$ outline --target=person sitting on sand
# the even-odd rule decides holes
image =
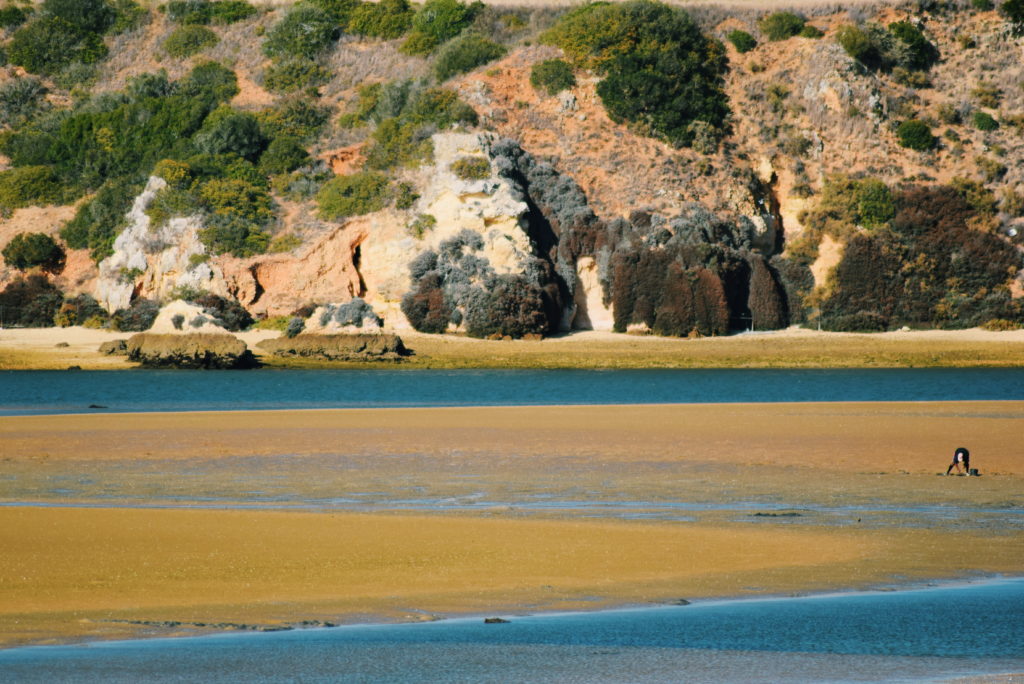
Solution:
[[[961,472],[961,465],[963,468],[963,472],[969,476],[970,472],[969,462],[970,456],[968,449],[963,447],[956,448],[952,462],[947,469],[946,473],[947,477],[955,466],[958,474]]]

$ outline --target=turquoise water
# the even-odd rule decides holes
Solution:
[[[480,617],[423,624],[370,625],[261,634],[230,634],[195,638],[103,643],[66,647],[30,647],[0,652],[0,680],[24,682],[335,682],[768,682],[939,681],[988,673],[1024,672],[1024,579],[1006,579],[979,583],[902,591],[840,594],[795,598],[695,602],[690,605],[579,614],[507,616],[508,624],[484,624]]]
[[[447,371],[419,370],[331,370],[187,371],[136,370],[122,371],[0,371],[0,415],[118,411],[246,410],[367,407],[678,403],[983,400],[1024,400],[1024,368],[1006,369],[670,370],[469,370]]]

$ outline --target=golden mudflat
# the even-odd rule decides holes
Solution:
[[[1020,573],[1024,565],[1024,538],[1017,513],[1024,502],[1024,464],[1018,448],[1024,402],[933,402],[584,407],[528,407],[0,417],[0,502],[0,644],[188,633],[212,629],[271,628],[310,621],[405,620],[456,614],[599,607],[699,597],[849,588],[988,573]],[[959,445],[967,445],[983,477],[938,477]]]

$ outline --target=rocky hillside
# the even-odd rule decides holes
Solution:
[[[859,4],[844,12],[829,4],[768,13],[706,4],[683,9],[645,0],[572,9],[392,0],[305,0],[298,3],[186,0],[149,5],[127,0],[48,0],[0,5],[4,66],[0,71],[0,249],[0,313],[9,325],[83,324],[145,330],[162,303],[185,298],[216,316],[288,329],[402,329],[517,338],[588,328],[687,336],[804,324],[839,330],[881,330],[902,327],[1020,327],[1024,320],[1024,8],[1020,0]]]

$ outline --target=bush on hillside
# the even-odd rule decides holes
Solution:
[[[1018,37],[1024,35],[1024,0],[1007,0],[999,5],[999,13],[1006,18],[1010,25],[1010,30],[1013,35]]]
[[[377,2],[363,2],[353,9],[348,19],[347,30],[352,34],[389,40],[398,38],[405,34],[411,27],[415,11],[407,0],[381,0]]]
[[[178,82],[178,94],[189,97],[201,99],[209,107],[229,100],[239,93],[236,73],[227,67],[217,62],[207,61],[196,65],[186,77]]]
[[[35,165],[37,166],[24,166],[0,172],[0,210],[6,211],[38,204],[53,204],[62,197],[63,190],[59,179],[51,166]]]
[[[542,40],[560,47],[575,64],[595,69],[605,76],[596,89],[613,121],[632,123],[642,130],[680,146],[692,145],[699,129],[711,134],[712,142],[729,130],[729,108],[722,86],[727,63],[723,44],[703,35],[697,25],[685,11],[648,0],[634,0],[619,4],[591,4],[569,12],[553,27],[542,35]]]
[[[824,32],[810,24],[806,24],[798,34],[801,37],[815,39],[820,38],[824,36]]]
[[[263,52],[269,57],[284,57],[289,56],[313,59],[332,45],[338,36],[338,26],[329,14],[314,6],[304,5],[296,5],[289,10],[282,19],[267,32],[263,45]]]
[[[79,206],[75,216],[62,227],[60,235],[70,247],[77,249],[89,249],[92,257],[97,262],[113,252],[112,246],[114,240],[124,226],[126,215],[134,198],[142,189],[141,183],[124,182],[120,179],[114,179],[103,184],[92,199]]]
[[[455,37],[471,24],[476,16],[483,10],[484,5],[478,1],[468,5],[454,0],[428,0],[418,9],[412,20],[412,32],[400,48],[404,53],[412,55],[425,55],[443,43]]]
[[[316,62],[307,58],[290,56],[274,61],[265,71],[263,77],[263,84],[266,89],[273,92],[284,93],[305,90],[323,85],[329,81],[331,77],[330,72]]]
[[[172,21],[186,25],[204,25],[212,23],[227,24],[238,22],[256,14],[258,10],[252,5],[244,0],[174,0],[161,7]]]
[[[54,327],[55,318],[64,300],[63,293],[42,275],[32,274],[22,279],[10,282],[0,294],[0,307],[3,311],[3,324],[9,327]]]
[[[568,63],[560,59],[548,59],[533,65],[530,78],[531,85],[538,90],[544,90],[549,95],[553,96],[564,90],[574,87],[577,83],[572,68]]]
[[[805,26],[805,19],[791,12],[782,11],[769,14],[758,21],[758,28],[769,41],[780,41],[798,35]]]
[[[726,37],[733,45],[740,54],[744,54],[754,49],[757,45],[756,39],[748,32],[737,29],[730,32]]]
[[[257,159],[266,146],[266,141],[261,131],[260,123],[254,115],[246,112],[239,112],[224,108],[210,115],[192,140],[196,149],[203,153],[213,155],[234,154],[251,161]]]
[[[919,151],[924,151],[931,150],[936,145],[936,140],[927,123],[916,119],[911,119],[901,123],[896,132],[899,144],[903,147]]]
[[[39,78],[30,76],[21,78],[14,78],[0,85],[0,124],[16,128],[22,125],[48,106],[44,98],[47,88]]]
[[[186,25],[176,29],[163,41],[163,49],[169,55],[177,59],[183,59],[191,56],[205,49],[216,45],[219,41],[218,35],[205,26],[193,25]]]
[[[389,182],[386,176],[371,172],[362,172],[345,176],[338,176],[325,183],[316,197],[321,217],[326,220],[338,220],[348,217],[371,213],[382,209],[390,202]]]
[[[491,165],[489,160],[485,158],[476,156],[470,157],[466,156],[455,160],[450,166],[450,170],[459,178],[467,181],[488,179],[491,175]]]
[[[37,267],[49,272],[56,273],[62,270],[66,257],[65,251],[48,235],[41,233],[23,233],[16,234],[1,251],[5,262],[10,266],[22,271]]]
[[[429,134],[429,130],[422,126],[409,122],[403,123],[399,118],[392,118],[382,121],[372,135],[372,144],[366,154],[366,167],[375,170],[385,170],[400,166],[414,167],[429,160],[433,153],[433,144]]]
[[[261,172],[270,175],[289,173],[308,163],[310,158],[306,148],[301,145],[298,139],[286,136],[282,136],[274,139],[259,158],[259,168]]]
[[[973,125],[979,130],[987,132],[999,129],[999,124],[991,115],[986,112],[980,111],[975,111],[972,117]]]
[[[151,327],[159,312],[161,306],[157,302],[140,297],[132,300],[129,306],[115,311],[111,317],[111,329],[126,332],[139,332],[147,330]]]
[[[103,327],[109,322],[109,314],[91,295],[83,293],[71,298],[66,298],[55,315],[54,322],[57,326],[64,327],[79,325],[94,328]]]
[[[292,97],[283,100],[276,105],[259,111],[255,114],[264,138],[271,139],[286,136],[305,142],[309,142],[317,137],[329,118],[329,112],[314,101],[303,97]]]
[[[485,287],[476,291],[467,304],[465,318],[466,332],[469,336],[481,338],[496,336],[518,338],[528,335],[542,335],[548,331],[548,320],[545,314],[542,290],[521,275],[513,274],[501,274],[488,281]]]
[[[939,57],[938,49],[925,36],[918,27],[908,21],[892,22],[888,27],[889,32],[902,43],[898,61],[898,65],[907,69],[923,71],[928,69],[938,61]]]
[[[47,76],[54,74],[66,65],[76,62],[91,64],[106,57],[108,50],[99,34],[85,31],[56,16],[43,16],[24,25],[16,31],[6,46],[7,58],[10,63],[21,66],[31,73]]]
[[[434,66],[434,72],[438,82],[443,82],[457,75],[468,72],[478,67],[500,58],[506,54],[506,48],[483,37],[475,34],[468,34],[454,39],[442,46],[438,52]]]
[[[8,30],[14,29],[25,23],[34,12],[33,7],[22,7],[12,4],[8,4],[0,9],[0,28]]]
[[[888,30],[875,24],[868,24],[864,26],[844,25],[837,32],[836,37],[838,42],[850,56],[870,70],[890,71],[899,68],[909,71],[926,71],[938,61],[940,55],[937,49],[914,24],[904,21],[890,24]]]

